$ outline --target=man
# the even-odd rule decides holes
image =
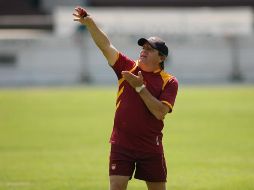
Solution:
[[[134,177],[145,181],[149,190],[165,190],[167,173],[166,165],[163,152],[162,139],[163,120],[166,114],[172,111],[178,87],[178,83],[176,78],[168,74],[164,70],[164,62],[168,54],[168,49],[164,42],[159,37],[142,38],[138,40],[138,44],[142,47],[139,58],[136,62],[130,59],[118,51],[111,43],[106,35],[96,24],[90,15],[89,16],[83,8],[78,7],[73,15],[75,16],[75,20],[86,26],[98,48],[102,51],[109,64],[113,69],[117,76],[119,86],[116,104],[116,110],[112,134],[110,139],[111,145],[110,161],[109,165],[110,185],[110,190],[123,190],[127,189],[127,185],[135,170]]]

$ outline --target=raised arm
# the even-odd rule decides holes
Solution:
[[[97,46],[102,52],[110,65],[113,66],[117,60],[118,56],[119,53],[117,49],[112,45],[107,36],[97,25],[93,19],[90,15],[86,14],[86,12],[83,8],[79,7],[78,7],[74,10],[77,12],[73,13],[73,16],[75,16],[74,21],[77,21],[86,26],[88,30],[91,35],[93,40]],[[85,12],[85,17],[81,15],[84,15]]]

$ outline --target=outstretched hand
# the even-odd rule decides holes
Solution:
[[[125,80],[134,88],[142,86],[144,82],[143,79],[143,77],[141,71],[138,72],[138,76],[137,76],[132,73],[128,71],[122,71],[122,75]]]
[[[80,7],[76,7],[75,10],[77,12],[72,13],[74,14],[72,15],[76,17],[72,20],[80,22],[82,24],[86,24],[86,19],[87,21],[88,16],[90,16],[84,8]]]

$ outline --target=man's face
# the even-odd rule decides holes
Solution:
[[[158,50],[155,49],[150,46],[149,43],[145,43],[142,48],[141,52],[140,53],[139,61],[140,61],[143,68],[142,69],[148,70],[146,69],[153,70],[153,68],[158,69],[160,62],[164,61],[163,60],[162,56],[160,56]]]

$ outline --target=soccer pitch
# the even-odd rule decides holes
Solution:
[[[60,88],[0,89],[0,190],[99,190],[108,189],[108,170],[109,138],[112,127],[115,108],[116,88],[110,87],[86,87],[82,88]],[[168,114],[165,121],[164,136],[164,147],[167,161],[168,173],[167,190],[254,190],[254,86],[189,87],[180,86],[173,114]],[[131,179],[128,190],[146,190],[145,182]]]

